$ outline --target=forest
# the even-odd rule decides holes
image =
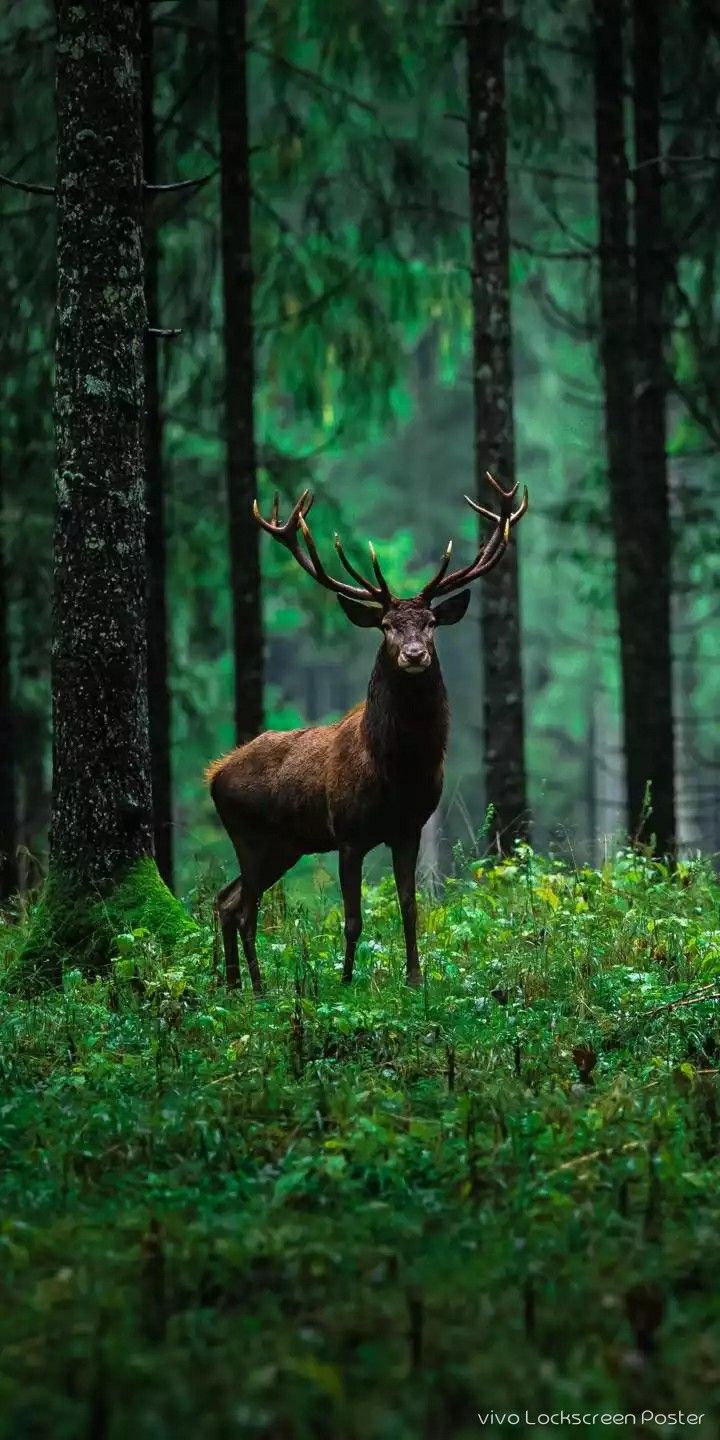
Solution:
[[[719,638],[712,486],[720,449],[720,13],[714,0],[363,0],[5,0],[0,30],[0,936],[0,1438],[255,1436],[268,1440],[441,1440],[556,1423],[603,1435],[717,1428],[720,1337],[715,1291],[720,1213]]]

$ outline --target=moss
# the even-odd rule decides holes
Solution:
[[[11,989],[32,992],[59,984],[66,964],[92,974],[102,972],[109,964],[117,934],[142,927],[159,942],[164,953],[169,953],[182,937],[195,929],[194,923],[162,880],[153,859],[146,857],[136,863],[121,881],[101,893],[82,890],[66,877],[50,874],[40,899],[30,918],[26,935],[15,957],[9,963],[4,979]]]

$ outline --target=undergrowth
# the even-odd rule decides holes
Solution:
[[[144,858],[137,862],[122,879],[102,892],[87,894],[65,878],[54,875],[47,881],[42,895],[21,935],[21,942],[11,950],[5,969],[7,988],[31,993],[61,982],[63,971],[69,963],[91,974],[105,968],[111,960],[117,933],[133,926],[152,935],[166,955],[191,928],[189,917],[163,881],[153,858]]]
[[[277,891],[265,907],[259,948],[269,996],[262,1004],[223,988],[208,907],[164,949],[147,924],[118,923],[107,973],[93,979],[66,958],[62,988],[24,999],[1,989],[23,942],[22,926],[0,927],[0,1435],[148,1439],[243,1436],[281,1440],[438,1440],[479,1435],[478,1411],[705,1412],[701,1433],[716,1433],[720,1372],[720,1320],[715,1293],[720,1264],[719,893],[710,867],[693,862],[670,874],[661,864],[627,851],[598,871],[544,861],[522,846],[510,863],[473,865],[421,908],[425,986],[417,993],[404,987],[401,930],[392,886],[384,882],[364,894],[365,925],[353,988],[341,987],[341,915],[288,905]],[[604,1424],[597,1434],[630,1433]]]

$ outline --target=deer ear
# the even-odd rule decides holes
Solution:
[[[342,595],[337,596],[340,605],[349,620],[355,625],[362,628],[380,628],[383,612],[383,605],[348,598]]]
[[[437,625],[449,625],[457,623],[463,618],[467,610],[471,595],[471,590],[467,589],[431,608]]]

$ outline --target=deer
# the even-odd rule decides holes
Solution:
[[[216,911],[222,936],[227,986],[240,984],[238,930],[254,994],[264,993],[256,946],[259,904],[263,895],[305,854],[337,852],[344,914],[345,951],[342,980],[350,984],[362,929],[361,892],[363,860],[370,851],[382,844],[390,848],[404,934],[407,984],[417,986],[423,982],[417,943],[416,867],[422,828],[440,803],[449,730],[448,698],[435,646],[435,628],[459,623],[468,609],[471,584],[499,564],[508,547],[513,529],[528,509],[528,492],[514,510],[518,485],[507,491],[488,473],[487,480],[497,498],[498,514],[465,495],[470,508],[493,523],[493,530],[470,564],[449,572],[453,541],[448,543],[436,573],[414,597],[402,599],[391,593],[372,543],[369,552],[374,580],[368,580],[350,561],[337,534],[334,541],[338,559],[354,583],[334,578],[325,568],[307,521],[314,497],[306,488],[282,523],[277,493],[268,519],[261,514],[256,499],[252,508],[257,524],[290,553],[309,578],[333,594],[354,626],[379,629],[382,638],[364,700],[334,724],[262,733],[209,765],[205,773],[217,814],[235,850],[240,874],[216,896]]]

